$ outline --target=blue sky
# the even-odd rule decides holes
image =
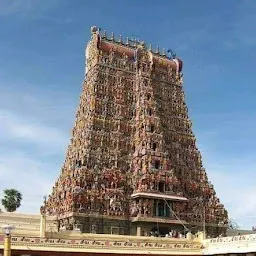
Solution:
[[[255,99],[256,93],[255,83],[256,79],[256,36],[255,32],[256,18],[256,2],[252,0],[224,0],[207,1],[201,0],[187,1],[171,0],[112,1],[56,0],[0,0],[0,181],[0,192],[5,188],[14,187],[20,189],[24,196],[23,204],[19,211],[34,213],[38,212],[42,197],[49,192],[60,171],[64,158],[77,106],[84,73],[84,47],[90,36],[90,26],[95,25],[119,35],[128,36],[135,35],[149,43],[164,48],[172,48],[184,62],[184,85],[189,112],[197,139],[197,144],[202,153],[204,164],[220,198],[230,212],[230,216],[244,228],[249,228],[256,223],[256,202],[254,198],[256,194],[256,152],[254,131],[256,123],[255,115],[256,103]]]

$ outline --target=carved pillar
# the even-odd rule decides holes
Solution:
[[[137,226],[137,236],[141,236],[141,226]]]
[[[159,201],[156,201],[156,205],[155,203],[156,207],[156,216],[159,216],[159,210],[158,205]]]
[[[46,215],[44,214],[42,214],[40,220],[40,236],[41,238],[45,238],[46,234]]]

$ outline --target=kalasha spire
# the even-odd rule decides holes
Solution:
[[[156,50],[137,39],[115,39],[114,34],[109,38],[98,27],[92,27],[90,40],[86,48],[86,75],[70,143],[67,150],[66,157],[60,176],[56,182],[46,204],[46,213],[59,217],[61,230],[78,228],[83,232],[148,235],[152,234],[163,235],[174,229],[177,233],[186,230],[206,230],[209,235],[225,232],[227,221],[227,212],[219,201],[203,167],[201,155],[196,145],[191,122],[188,116],[182,84],[182,62],[172,50],[164,51]]]

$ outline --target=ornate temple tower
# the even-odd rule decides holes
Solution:
[[[47,202],[45,210],[50,215],[57,216],[61,229],[71,229],[78,228],[83,232],[149,235],[153,230],[163,235],[172,230],[199,230],[206,229],[208,234],[225,232],[227,220],[227,212],[216,196],[215,190],[208,180],[206,172],[202,165],[201,155],[195,144],[196,140],[191,128],[192,124],[189,118],[182,85],[182,61],[172,54],[168,56],[166,52],[153,51],[150,47],[146,47],[145,43],[128,39],[123,43],[121,36],[117,41],[113,34],[110,39],[96,27],[91,28],[91,39],[86,48],[86,73],[70,144],[68,148],[65,161],[59,177]]]

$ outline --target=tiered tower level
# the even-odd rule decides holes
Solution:
[[[151,231],[157,231],[163,235],[171,230],[201,229],[205,228],[209,234],[216,233],[221,233],[225,231],[227,220],[227,212],[217,197],[213,186],[208,180],[206,172],[202,165],[202,157],[196,146],[196,140],[192,130],[192,125],[189,118],[182,85],[182,61],[173,54],[168,57],[164,50],[161,54],[158,49],[154,51],[142,42],[128,39],[124,43],[121,38],[115,39],[113,35],[110,39],[96,27],[91,28],[91,39],[86,48],[86,69],[82,92],[70,143],[67,150],[65,162],[60,175],[46,204],[46,212],[57,217],[61,229],[70,229],[79,228],[84,232],[149,235]]]

